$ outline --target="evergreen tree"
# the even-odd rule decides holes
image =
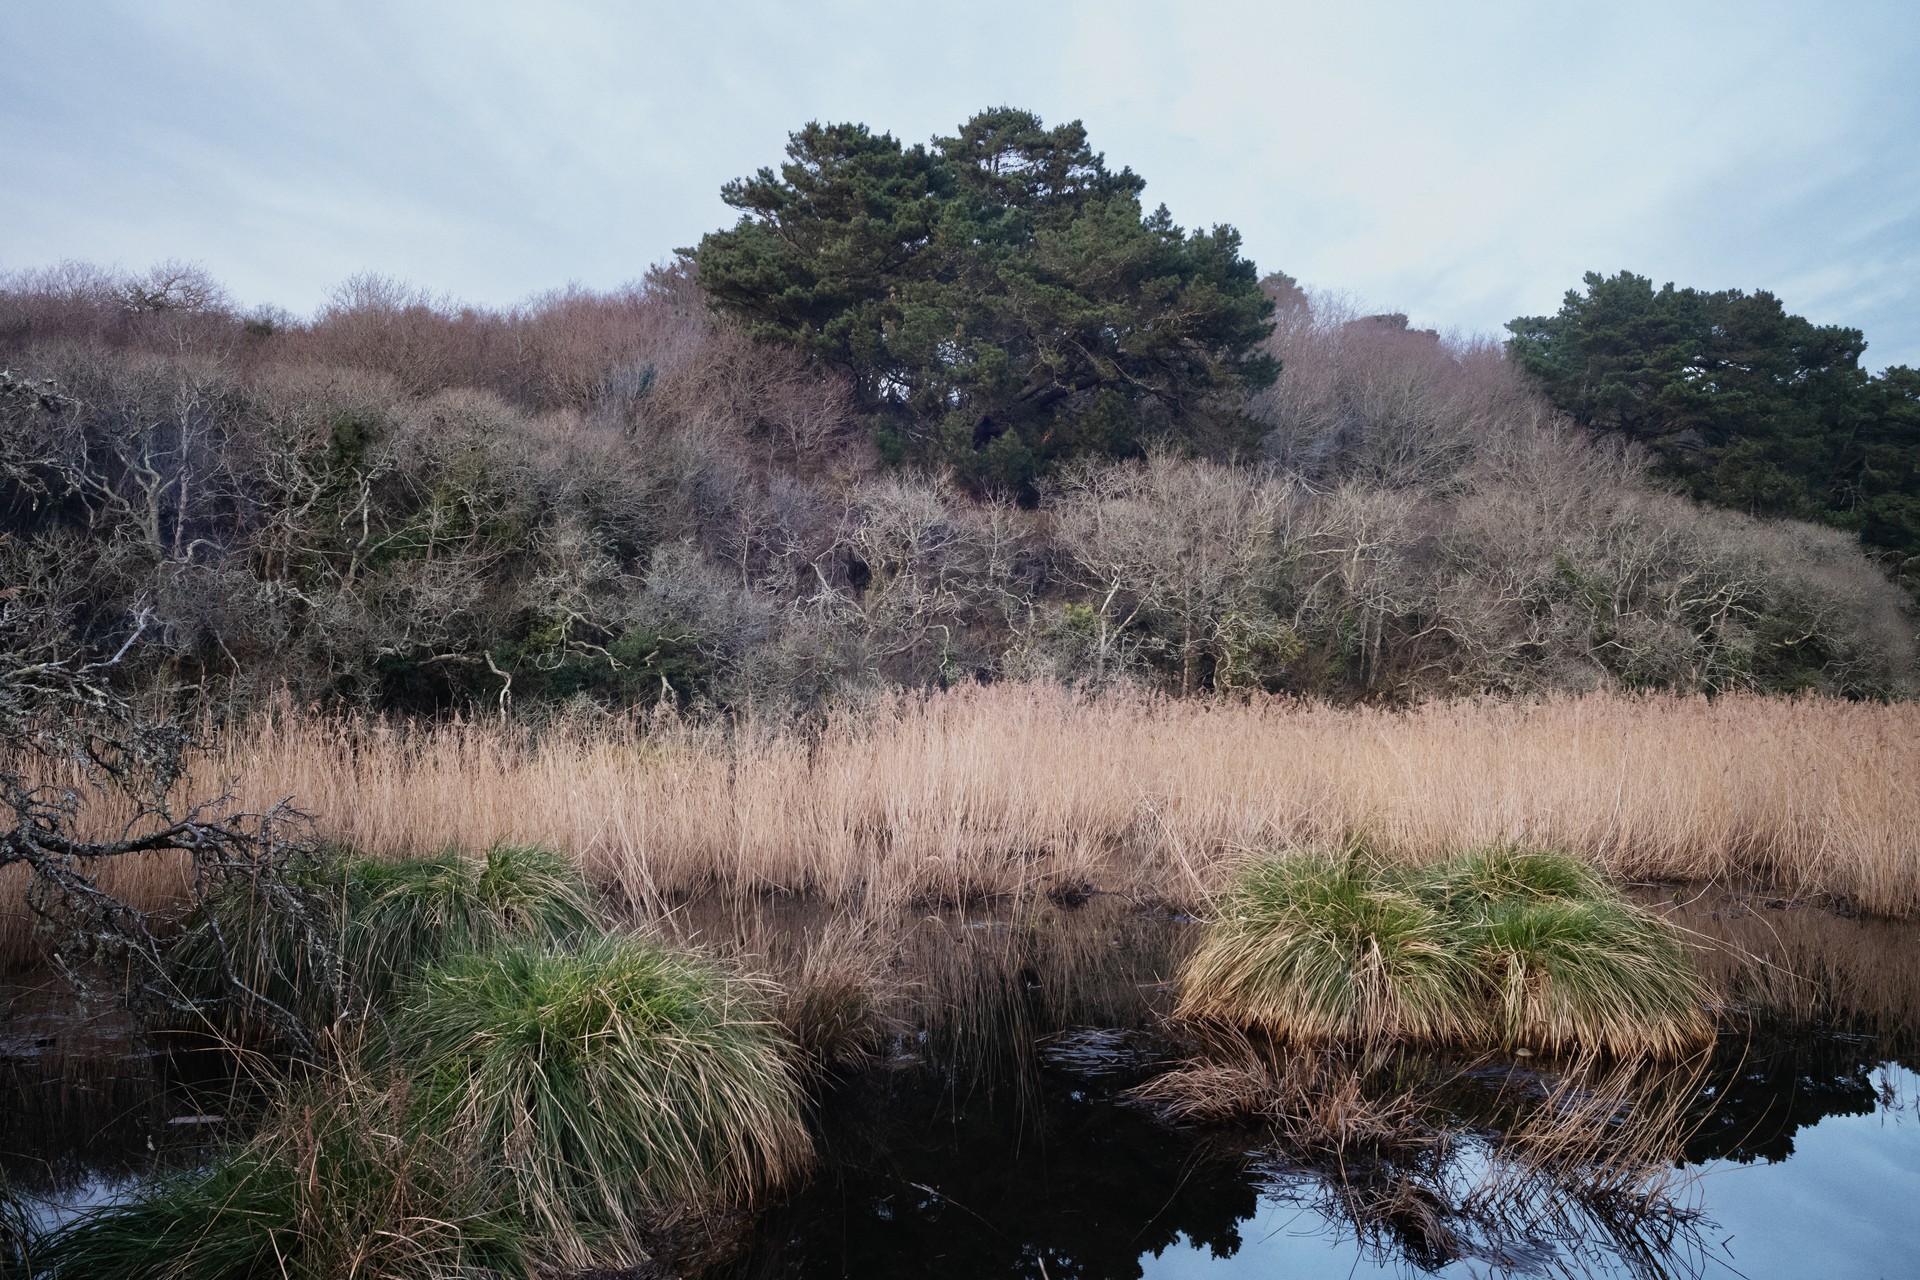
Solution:
[[[1001,108],[977,114],[953,136],[910,147],[856,124],[810,124],[790,137],[787,164],[726,185],[722,196],[743,215],[732,229],[711,233],[689,252],[710,298],[760,336],[790,343],[851,372],[890,456],[944,462],[975,484],[1027,491],[1050,467],[1075,456],[1136,454],[1155,436],[1217,450],[1252,443],[1260,432],[1231,395],[1271,383],[1278,365],[1255,348],[1270,331],[1270,306],[1231,226],[1185,233],[1163,208],[1142,212],[1143,180],[1128,169],[1110,170],[1078,122],[1050,128],[1030,112]]]
[[[1897,366],[1874,378],[1859,365],[1867,344],[1859,329],[1818,325],[1788,312],[1772,293],[1681,289],[1626,272],[1610,277],[1587,273],[1584,293],[1570,290],[1557,314],[1511,320],[1509,352],[1559,407],[1583,425],[1623,434],[1650,447],[1664,470],[1705,500],[1759,514],[1795,516],[1849,527],[1912,574],[1920,553],[1920,372]]]

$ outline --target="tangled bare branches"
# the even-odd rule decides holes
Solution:
[[[684,270],[610,294],[557,293],[507,313],[467,309],[373,277],[352,281],[313,322],[240,317],[190,274],[171,268],[134,279],[76,270],[0,278],[0,361],[32,376],[0,375],[0,582],[20,587],[77,655],[110,655],[142,607],[152,624],[116,679],[127,689],[195,685],[206,700],[242,709],[282,692],[298,703],[412,713],[667,701],[695,708],[815,711],[874,690],[1036,676],[1084,685],[1142,683],[1190,694],[1268,692],[1384,702],[1615,688],[1796,691],[1903,697],[1915,688],[1915,622],[1899,588],[1840,531],[1703,508],[1651,481],[1641,454],[1586,434],[1553,411],[1494,346],[1438,336],[1271,283],[1283,324],[1267,345],[1281,378],[1244,407],[1269,430],[1256,456],[1178,452],[1088,462],[1056,474],[1034,507],[975,496],[952,476],[885,467],[840,378],[715,317]]]
[[[0,870],[19,864],[26,869],[25,903],[53,939],[52,961],[82,987],[113,979],[137,1010],[162,1006],[177,1014],[202,1015],[206,1010],[174,990],[165,973],[164,922],[102,886],[101,869],[118,858],[185,856],[192,907],[244,885],[265,909],[305,922],[314,946],[327,946],[320,908],[302,886],[301,865],[312,856],[305,817],[284,801],[261,813],[237,810],[227,797],[180,799],[193,741],[176,719],[147,713],[113,682],[117,668],[151,626],[151,616],[142,609],[111,656],[93,661],[59,651],[16,592],[0,600],[0,790],[7,826],[0,834]],[[232,949],[214,921],[213,939],[228,994],[249,1001],[295,1051],[313,1052],[312,1032],[290,1011],[253,988],[232,963]]]

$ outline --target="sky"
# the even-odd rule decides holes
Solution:
[[[1182,225],[1234,224],[1257,265],[1443,331],[1496,334],[1510,317],[1552,311],[1587,270],[1623,270],[1703,288],[1771,289],[1796,313],[1865,330],[1868,367],[1920,363],[1920,6],[1914,0],[1714,3],[1553,0],[1390,3],[1199,0],[739,3],[248,0],[7,0],[0,26],[0,271],[78,260],[136,270],[167,259],[201,263],[241,302],[311,313],[349,275],[373,270],[464,301],[500,305],[567,284],[612,288],[731,220],[720,185],[780,159],[787,133],[810,119],[857,121],[922,142],[990,105],[1024,106],[1051,122],[1079,118],[1110,164],[1132,166]]]

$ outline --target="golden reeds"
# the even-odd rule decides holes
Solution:
[[[566,850],[591,878],[640,904],[687,892],[800,892],[872,907],[1091,887],[1190,907],[1208,900],[1247,847],[1339,843],[1359,832],[1386,858],[1414,863],[1501,841],[1566,848],[1618,880],[1754,882],[1795,894],[1829,895],[1882,915],[1920,910],[1920,706],[1787,698],[1601,694],[1528,703],[1459,701],[1398,710],[1283,701],[1182,701],[1124,693],[1088,699],[1051,685],[1007,685],[877,700],[806,728],[741,720],[724,725],[640,714],[524,729],[490,720],[430,725],[275,714],[223,735],[196,779],[203,792],[227,786],[253,807],[289,796],[317,815],[322,835],[355,848],[393,856],[518,842]],[[162,898],[180,884],[174,866],[157,859],[116,875],[120,889]],[[0,910],[18,911],[19,894],[0,879]]]

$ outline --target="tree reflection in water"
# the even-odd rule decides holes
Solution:
[[[1416,1273],[1666,1277],[1699,1274],[1712,1237],[1692,1175],[1707,1163],[1787,1161],[1802,1130],[1826,1117],[1887,1112],[1885,1062],[1920,1062],[1920,929],[1730,896],[1658,896],[1703,942],[1701,955],[1732,1028],[1696,1074],[1553,1069],[1538,1063],[1273,1059],[1265,1069],[1297,1076],[1288,1107],[1222,1124],[1165,1123],[1151,1091],[1203,1047],[1166,1034],[1170,976],[1190,932],[1188,921],[1142,914],[1115,899],[1007,914],[938,912],[866,933],[887,945],[875,959],[893,1032],[882,1061],[827,1092],[816,1120],[822,1156],[812,1181],[766,1213],[711,1272],[738,1280],[893,1277],[1133,1280],[1162,1259],[1255,1257],[1276,1222],[1325,1242],[1317,1274]],[[162,1091],[171,1077],[52,1009],[25,1019],[21,994],[8,995],[15,1012],[1,1050],[0,1169],[18,1186],[52,1196],[115,1183],[168,1159],[191,1159],[215,1134],[170,1119],[235,1110],[213,1081],[186,1096]],[[680,910],[664,926],[771,964],[793,964],[833,920],[817,905],[787,903],[758,912]],[[1235,1090],[1261,1095],[1227,1073],[1202,1082],[1227,1103]],[[1215,1044],[1212,1066],[1246,1071]]]
[[[1111,910],[995,920],[927,919],[902,948],[919,976],[891,1065],[847,1083],[822,1108],[823,1165],[808,1187],[766,1215],[746,1256],[723,1271],[740,1279],[898,1276],[1130,1280],[1173,1245],[1231,1259],[1258,1217],[1327,1238],[1327,1275],[1373,1270],[1499,1275],[1678,1277],[1702,1274],[1711,1253],[1695,1174],[1706,1161],[1784,1160],[1800,1126],[1876,1107],[1875,1067],[1911,1044],[1912,988],[1902,961],[1887,961],[1890,929],[1910,956],[1914,930],[1796,910],[1791,938],[1776,919],[1716,902],[1720,922],[1688,918],[1687,926],[1765,958],[1764,981],[1731,978],[1754,967],[1712,957],[1736,1027],[1704,1061],[1662,1070],[1538,1063],[1345,1062],[1319,1080],[1322,1102],[1223,1126],[1168,1124],[1128,1091],[1169,1077],[1186,1045],[1157,1032],[1184,928]],[[1349,1094],[1345,1138],[1324,1112],[1339,1105],[1338,1070],[1370,1078]],[[1351,1106],[1370,1096],[1382,1112],[1373,1128]],[[1236,1086],[1217,1076],[1201,1084],[1224,1094]]]

